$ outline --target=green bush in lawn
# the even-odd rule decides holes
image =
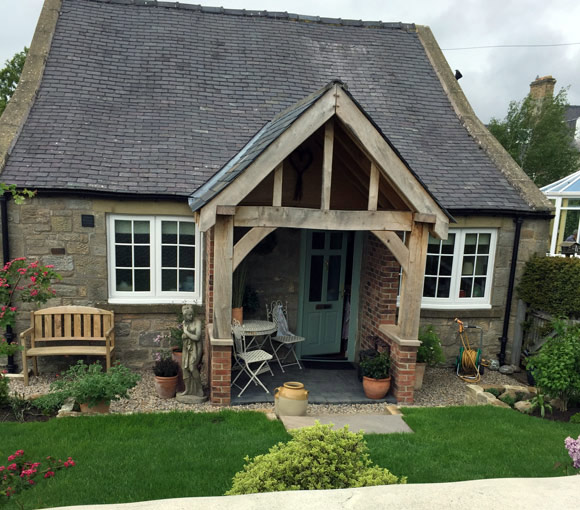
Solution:
[[[362,432],[356,433],[348,431],[348,426],[338,430],[333,430],[331,425],[323,425],[317,422],[315,426],[292,431],[293,438],[288,443],[279,443],[271,448],[267,454],[255,456],[251,461],[247,456],[245,468],[234,476],[232,488],[225,495],[231,495],[293,490],[307,490],[332,489],[406,483],[406,477],[397,477],[386,469],[373,465]]]
[[[549,396],[561,399],[566,411],[569,399],[577,397],[580,393],[580,326],[568,324],[563,321],[554,321],[556,336],[545,343],[538,353],[528,358],[526,368],[532,372],[537,386],[541,391]]]
[[[580,424],[580,412],[572,415],[569,420],[571,423]]]

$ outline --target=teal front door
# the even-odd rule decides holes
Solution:
[[[347,247],[347,233],[327,231],[310,231],[306,232],[305,246],[306,245],[304,265],[304,290],[302,304],[302,335],[307,339],[301,345],[300,353],[302,357],[339,353],[341,348],[341,338]]]

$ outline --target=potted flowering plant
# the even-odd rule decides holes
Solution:
[[[155,353],[155,362],[153,368],[155,379],[155,386],[159,397],[165,399],[170,398],[174,398],[176,394],[178,381],[179,364],[171,358],[171,352],[165,351]]]
[[[10,372],[15,372],[17,368],[13,365],[11,357],[21,348],[17,345],[12,343],[13,337],[12,328],[15,324],[18,308],[15,302],[29,302],[43,304],[55,295],[55,291],[51,286],[53,280],[61,278],[54,270],[52,265],[41,265],[38,261],[28,262],[26,258],[16,258],[3,266],[0,270],[0,328],[6,328],[6,338],[0,341],[0,356],[8,356],[8,367]]]
[[[81,359],[61,376],[58,380],[51,384],[51,390],[61,391],[66,398],[72,397],[81,407],[81,411],[108,412],[111,401],[129,398],[128,391],[138,383],[140,376],[121,364],[116,362],[108,372],[103,372],[103,367],[99,362],[87,365]]]
[[[363,378],[363,389],[367,398],[376,399],[380,399],[384,397],[390,388],[391,379],[390,374],[390,357],[388,351],[379,353],[377,352],[366,357],[360,363],[360,367]]]

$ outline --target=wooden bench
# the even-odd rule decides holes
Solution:
[[[28,387],[28,357],[33,358],[33,368],[35,376],[38,376],[37,357],[42,356],[83,355],[98,356],[105,356],[107,371],[111,365],[111,354],[114,349],[114,312],[83,306],[61,306],[31,312],[31,327],[20,334],[21,344],[23,348],[22,355],[24,382]],[[30,340],[30,345],[27,345],[27,336]]]

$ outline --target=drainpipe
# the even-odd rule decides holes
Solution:
[[[508,340],[507,336],[511,311],[511,306],[513,294],[517,261],[521,231],[523,221],[523,217],[517,217],[514,219],[515,225],[515,231],[510,270],[505,311],[502,335],[499,339],[501,346],[498,356],[500,366],[505,364],[507,340]]]
[[[3,259],[5,265],[10,259],[9,240],[8,231],[8,217],[7,198],[5,194],[0,197],[0,207],[1,219],[2,237]],[[7,364],[6,368],[9,373],[13,374],[17,373],[17,366],[14,362],[14,356],[7,356]],[[5,337],[8,343],[13,343],[14,339],[14,333],[11,326],[6,326]]]

